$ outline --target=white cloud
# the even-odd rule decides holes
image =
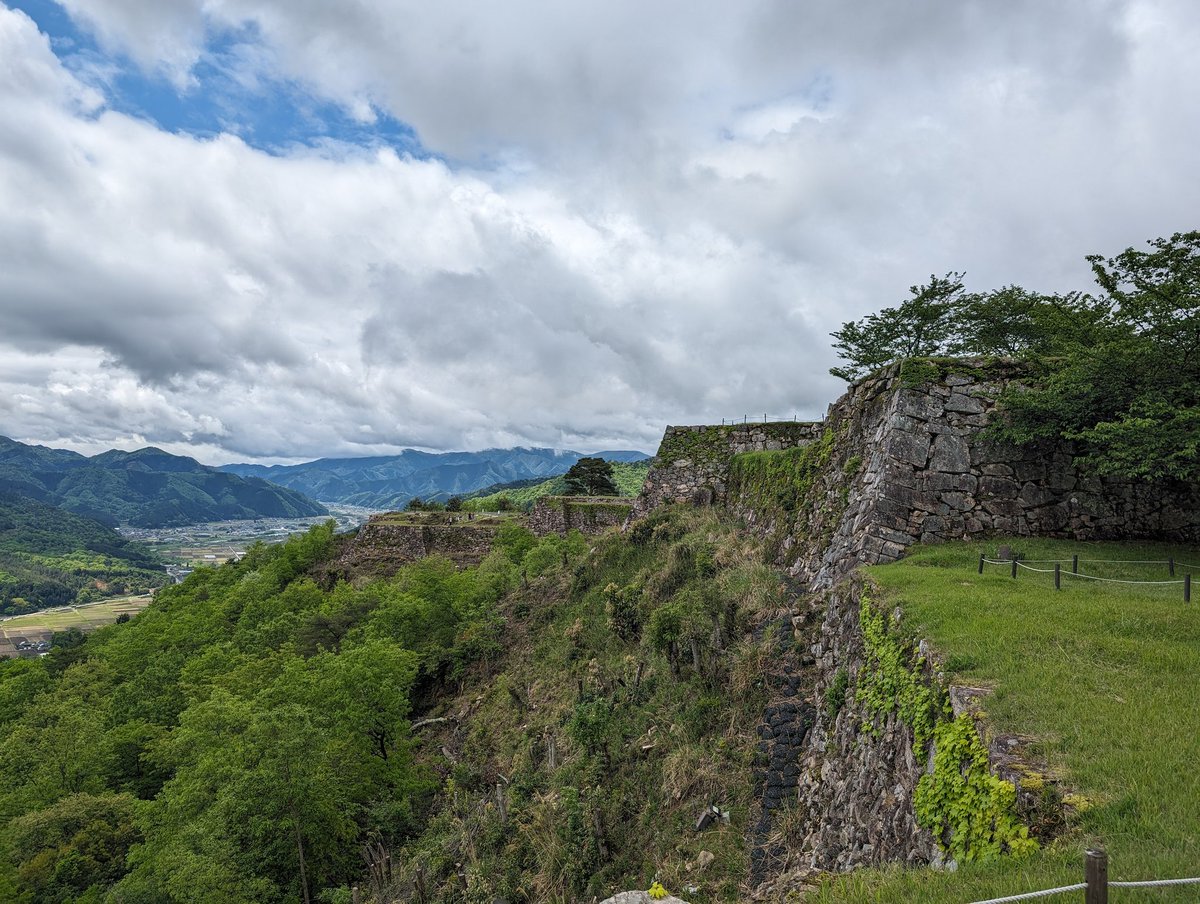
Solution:
[[[1200,194],[1190,163],[1200,124],[1191,85],[1200,81],[1197,16],[1185,2],[861,3],[852,18],[841,3],[610,3],[591,8],[539,2],[444,7],[368,0],[339,5],[298,0],[63,0],[105,43],[185,85],[211,34],[235,29],[262,39],[234,56],[241,85],[297,79],[367,122],[380,109],[410,124],[448,163],[333,145],[269,156],[228,135],[201,141],[102,108],[102,98],[63,69],[28,17],[0,7],[0,433],[81,447],[149,442],[214,460],[374,453],[405,445],[452,448],[529,443],[578,447],[654,446],[663,424],[759,413],[816,415],[837,391],[826,332],[844,320],[896,301],[930,273],[962,268],[979,288],[1015,281],[1046,290],[1087,286],[1083,256],[1196,225]]]

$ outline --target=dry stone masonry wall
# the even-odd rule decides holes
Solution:
[[[794,574],[826,587],[859,564],[895,560],[913,543],[1009,534],[1096,540],[1123,537],[1161,537],[1184,541],[1200,539],[1200,487],[1169,482],[1146,483],[1082,474],[1075,465],[1072,445],[1064,442],[1018,447],[994,444],[982,434],[1004,389],[1026,373],[1019,364],[986,360],[897,364],[856,384],[830,408],[824,424],[777,424],[668,428],[634,512],[640,515],[663,503],[697,501],[728,505],[761,535],[775,538],[777,559]],[[763,485],[736,479],[744,452],[779,452],[808,446],[826,441],[821,460],[808,462],[801,499],[794,499],[795,486]],[[760,473],[772,474],[769,457]]]
[[[542,497],[536,500],[528,518],[528,527],[535,535],[542,536],[552,533],[564,534],[573,529],[585,534],[597,534],[614,527],[620,527],[630,515],[634,502],[633,498],[615,497],[561,497]]]
[[[855,567],[898,559],[912,543],[988,537],[992,534],[1097,539],[1145,537],[1200,541],[1200,487],[1168,482],[1140,483],[1085,474],[1076,466],[1072,444],[1061,442],[1021,448],[995,444],[983,433],[1005,388],[1028,373],[1016,363],[975,360],[900,363],[853,385],[829,410],[824,423],[668,428],[634,515],[674,502],[725,505],[768,542],[774,558],[808,594],[792,599],[793,650],[777,662],[779,698],[768,707],[758,741],[762,772],[762,806],[749,832],[753,850],[762,854],[751,866],[756,882],[778,857],[770,842],[781,825],[788,825],[788,861],[804,869],[840,871],[888,862],[939,863],[945,856],[931,834],[916,823],[912,799],[934,751],[914,748],[914,731],[897,712],[871,712],[856,693],[868,666],[860,608],[863,583]],[[988,759],[993,773],[1018,785],[1028,772],[1019,737],[989,737]],[[972,689],[946,688],[954,715],[971,711]],[[1021,817],[1038,803],[1022,791],[1017,796]],[[939,679],[925,666],[921,676],[933,688]]]
[[[734,455],[757,451],[777,451],[807,445],[821,435],[823,425],[803,422],[775,422],[771,423],[713,426],[668,426],[654,462],[635,504],[634,515],[641,516],[660,505],[696,501],[721,504],[725,503],[731,462]]]
[[[855,578],[812,600],[811,608],[798,607],[793,617],[797,641],[806,645],[802,661],[811,667],[815,722],[798,757],[797,825],[793,830],[805,868],[834,872],[893,862],[914,864],[939,863],[942,856],[932,834],[917,824],[911,803],[924,766],[914,751],[914,732],[893,712],[881,717],[872,717],[856,699],[856,690],[866,663],[858,614],[863,584]]]
[[[1083,474],[1076,466],[1072,444],[1060,442],[1021,447],[991,443],[983,432],[1005,387],[1025,375],[1020,365],[981,361],[921,365],[918,373],[928,378],[918,383],[897,364],[879,376],[854,386],[831,410],[829,420],[839,428],[839,444],[862,459],[862,470],[855,475],[846,509],[824,549],[808,548],[790,564],[797,573],[809,573],[824,583],[857,563],[895,560],[910,544],[1002,534],[1072,538],[1080,540],[1145,537],[1191,540],[1200,538],[1200,487],[1172,482],[1147,483]]]
[[[359,528],[357,535],[346,547],[337,564],[344,573],[364,573],[381,576],[391,576],[402,566],[428,556],[438,555],[447,557],[460,566],[479,564],[491,550],[497,527],[490,525],[471,526],[464,524],[407,524],[392,522],[386,515],[373,517]]]
[[[479,564],[490,552],[503,516],[475,516],[468,513],[443,513],[425,514],[390,513],[372,517],[346,546],[336,566],[344,574],[367,574],[390,576],[402,566],[428,556],[443,556],[462,566]],[[564,535],[573,529],[585,534],[595,534],[621,526],[629,516],[635,500],[621,497],[542,497],[528,516],[509,516],[506,520],[526,527],[537,536],[555,533]]]

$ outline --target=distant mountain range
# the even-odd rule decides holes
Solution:
[[[463,496],[495,485],[527,480],[543,480],[565,473],[584,453],[543,448],[515,448],[464,452],[435,453],[407,450],[393,456],[332,459],[322,459],[293,466],[237,464],[223,466],[220,470],[246,477],[258,477],[297,491],[321,501],[382,509],[402,509],[413,497],[428,501],[444,501],[455,495]],[[635,462],[651,457],[640,451],[623,450],[588,453],[615,462]]]
[[[197,522],[268,517],[307,517],[328,514],[327,508],[300,493],[254,477],[244,477],[205,466],[188,457],[172,455],[154,447],[128,452],[113,450],[90,457],[66,450],[30,445],[0,436],[0,490],[26,497],[110,524],[125,523],[142,527],[181,526]]]

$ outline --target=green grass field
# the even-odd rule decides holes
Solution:
[[[1190,570],[1196,583],[1191,604],[1184,605],[1182,585],[1128,585],[1063,578],[1063,590],[1055,592],[1052,574],[1020,570],[1015,581],[1005,566],[987,566],[985,575],[976,574],[979,552],[995,557],[997,542],[922,547],[901,562],[867,569],[890,605],[901,605],[908,631],[930,640],[943,659],[951,682],[994,687],[986,709],[995,728],[1036,736],[1038,752],[1071,790],[1092,802],[1064,837],[1028,858],[960,868],[955,874],[918,870],[867,871],[827,882],[817,899],[823,902],[967,902],[1081,882],[1083,849],[1098,842],[1110,852],[1110,881],[1200,876],[1200,568],[1176,567],[1176,581]],[[1156,544],[1098,544],[1013,540],[1009,544],[1035,568],[1054,568],[1035,560],[1063,559],[1069,572],[1071,559],[1175,560],[1200,565],[1200,549]],[[1170,581],[1166,565],[1105,565],[1081,560],[1079,570],[1114,579]],[[1112,890],[1113,902],[1175,902],[1200,900],[1200,885],[1173,889]],[[1082,900],[1082,892],[1047,900]]]
[[[90,604],[46,610],[0,620],[0,645],[7,646],[10,639],[25,637],[33,638],[76,627],[87,631],[113,623],[122,614],[135,615],[151,603],[153,598],[148,594],[116,598]]]

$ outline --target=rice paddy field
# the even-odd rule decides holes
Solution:
[[[0,656],[12,656],[21,655],[16,646],[22,641],[28,641],[35,644],[40,641],[49,641],[53,633],[75,627],[88,631],[114,623],[122,614],[135,615],[150,604],[153,598],[149,593],[111,599],[85,605],[61,607],[0,619]]]

